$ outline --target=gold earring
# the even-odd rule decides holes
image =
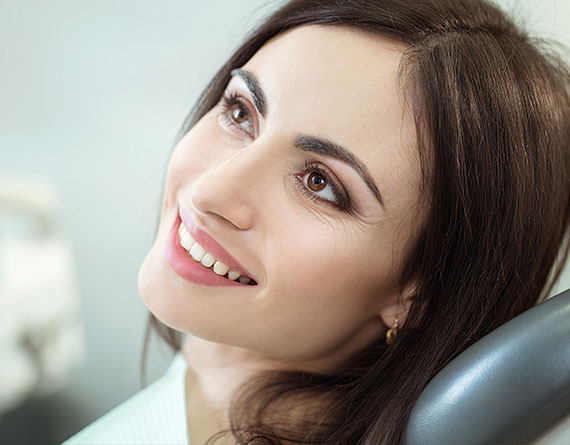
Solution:
[[[398,327],[399,318],[397,314],[394,321],[394,325],[386,332],[386,342],[388,345],[392,343],[398,332],[399,326]]]

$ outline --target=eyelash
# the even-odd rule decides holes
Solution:
[[[221,112],[220,114],[224,121],[224,124],[232,130],[235,131],[244,132],[245,130],[234,122],[230,117],[229,113],[232,107],[237,104],[241,106],[243,110],[247,113],[247,115],[251,120],[251,114],[243,98],[242,98],[234,91],[227,91],[222,97],[221,108]],[[250,138],[254,138],[254,135],[247,133]],[[252,127],[254,127],[253,122],[252,123]]]
[[[324,169],[315,162],[305,161],[305,169],[300,173],[295,175],[295,177],[297,184],[304,195],[316,202],[330,205],[342,211],[349,212],[351,209],[349,197],[342,191],[342,187],[338,185]],[[331,187],[336,200],[335,202],[321,197],[307,189],[307,187],[304,183],[303,178],[308,174],[313,173],[314,171],[324,178]]]
[[[305,166],[303,171],[295,175],[296,183],[303,195],[318,203],[326,204],[348,213],[352,211],[351,201],[347,194],[343,191],[343,187],[338,184],[335,180],[331,179],[331,175],[316,162],[305,161]],[[229,112],[234,105],[240,105],[251,120],[251,114],[243,99],[234,91],[227,91],[222,97],[220,114],[224,122],[232,131],[243,132],[247,132],[230,117]],[[304,183],[303,178],[308,174],[315,172],[324,178],[331,187],[336,200],[332,201],[321,197],[310,191]],[[247,135],[252,138],[255,137],[248,133]]]

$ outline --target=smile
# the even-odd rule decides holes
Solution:
[[[253,280],[238,270],[230,269],[227,265],[222,262],[217,260],[213,255],[205,250],[199,243],[194,240],[182,222],[181,222],[178,229],[180,245],[186,250],[189,256],[207,268],[211,269],[218,275],[223,276],[230,280],[236,281],[236,280],[243,284],[257,284]]]
[[[207,286],[243,287],[257,285],[256,281],[244,267],[212,237],[206,232],[200,228],[198,223],[191,213],[180,207],[180,212],[175,219],[167,240],[164,253],[166,260],[176,274],[188,281]]]

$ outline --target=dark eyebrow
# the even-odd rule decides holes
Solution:
[[[265,118],[267,111],[267,102],[266,97],[258,81],[254,75],[250,72],[245,70],[239,69],[235,69],[231,71],[231,76],[237,76],[243,79],[247,87],[251,94],[254,104],[258,110],[261,115]]]
[[[352,153],[338,144],[324,139],[303,135],[296,137],[295,146],[304,151],[311,152],[335,158],[348,164],[354,168],[364,181],[382,207],[385,207],[384,200],[379,190],[368,171],[365,165]]]
[[[354,168],[364,181],[382,207],[386,208],[382,196],[366,167],[355,155],[340,145],[331,141],[325,139],[303,135],[296,137],[295,146],[306,152],[311,152],[338,159]],[[259,82],[252,72],[241,69],[235,69],[231,71],[231,76],[237,76],[243,79],[252,97],[254,104],[262,116],[265,118],[267,111],[267,99]]]

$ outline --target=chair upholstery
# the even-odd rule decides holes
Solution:
[[[498,328],[474,344],[451,361],[424,389],[412,411],[403,436],[403,442],[408,445],[453,444],[527,443],[537,438],[565,417],[570,415],[570,289],[521,314]]]

